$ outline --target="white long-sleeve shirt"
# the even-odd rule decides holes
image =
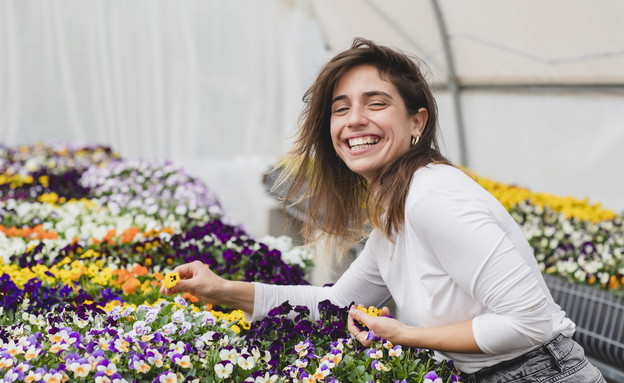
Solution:
[[[362,252],[332,287],[255,285],[255,304],[252,320],[263,318],[269,310],[287,300],[294,305],[304,305],[314,309],[319,301],[329,299],[336,305],[345,306],[351,303],[378,306],[393,298],[403,321],[410,326],[433,327],[456,323],[471,319],[474,336],[483,354],[439,352],[437,357],[455,360],[456,367],[467,373],[516,357],[560,334],[571,336],[576,326],[553,300],[539,270],[531,248],[519,227],[505,209],[495,198],[459,169],[445,165],[430,165],[415,172],[406,201],[405,221],[393,244],[380,232],[373,230]]]

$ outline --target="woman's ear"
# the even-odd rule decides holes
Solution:
[[[412,136],[415,137],[420,136],[424,133],[425,127],[428,121],[429,114],[427,108],[420,108],[416,114],[412,115],[413,122],[414,122],[412,130]]]

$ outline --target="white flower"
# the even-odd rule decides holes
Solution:
[[[170,371],[166,374],[164,374],[160,375],[159,380],[160,383],[175,383],[177,382],[177,378],[176,374]]]
[[[242,355],[238,357],[238,365],[245,370],[251,370],[255,365],[255,359],[252,355],[248,355],[244,356]]]
[[[223,379],[228,378],[231,374],[233,370],[233,364],[227,361],[220,361],[222,362],[216,363],[214,368],[216,373],[219,378]]]
[[[172,350],[176,352],[176,353],[183,354],[185,349],[185,343],[181,341],[178,341],[178,342],[170,344],[170,350]]]
[[[238,354],[236,350],[232,348],[233,349],[221,349],[219,352],[219,356],[221,360],[226,361],[235,362],[239,355]]]
[[[185,318],[184,310],[178,310],[172,314],[171,321],[173,323],[174,323],[178,324],[183,322]]]

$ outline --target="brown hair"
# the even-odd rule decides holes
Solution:
[[[289,203],[303,203],[306,209],[303,233],[305,240],[312,243],[324,237],[330,237],[340,250],[345,250],[361,239],[366,222],[381,231],[391,240],[404,222],[405,201],[412,177],[416,170],[431,163],[451,164],[440,152],[436,137],[437,123],[437,106],[434,98],[416,60],[399,51],[356,37],[351,48],[338,54],[325,65],[314,83],[303,96],[305,106],[300,119],[301,123],[295,143],[286,160],[281,165],[286,165],[287,169],[280,181],[290,183],[284,207]],[[331,102],[334,87],[338,80],[351,69],[361,65],[371,65],[377,68],[381,77],[394,85],[402,97],[409,115],[415,115],[421,107],[427,109],[429,117],[419,142],[406,153],[383,168],[380,173],[369,185],[365,178],[349,169],[335,153],[330,133]]]

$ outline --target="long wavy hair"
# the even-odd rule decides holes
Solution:
[[[322,239],[330,239],[325,244],[337,245],[339,255],[367,235],[367,224],[381,231],[392,241],[405,221],[405,201],[414,171],[431,163],[442,163],[452,165],[440,152],[437,140],[437,107],[436,102],[420,69],[420,61],[397,50],[376,44],[370,40],[355,38],[351,48],[338,54],[323,67],[316,80],[303,96],[305,106],[300,117],[300,124],[293,147],[286,158],[279,166],[286,167],[278,184],[289,184],[284,204],[285,209],[291,204],[304,204],[306,211],[302,233],[306,242],[313,243]],[[350,170],[335,152],[330,133],[331,102],[334,87],[340,78],[353,68],[362,65],[371,65],[377,68],[381,78],[392,83],[401,95],[410,116],[416,114],[421,107],[428,111],[428,119],[419,142],[411,147],[405,154],[385,166],[377,177],[369,184],[364,177]]]

